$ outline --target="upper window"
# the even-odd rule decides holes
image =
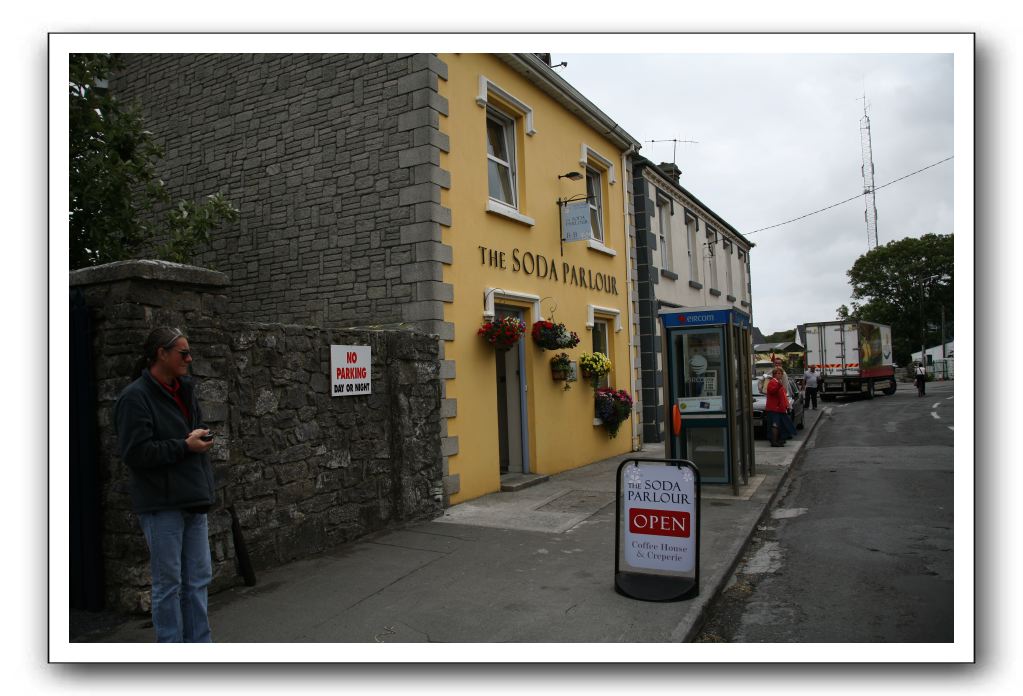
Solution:
[[[513,208],[517,208],[517,181],[515,161],[515,123],[513,119],[489,106],[487,112],[487,145],[489,197]]]
[[[710,227],[706,228],[707,248],[707,252],[709,267],[709,281],[711,289],[718,289],[719,284],[717,264],[716,244],[717,244],[717,232]]]
[[[685,218],[685,224],[687,232],[687,240],[691,281],[699,282],[699,256],[696,235],[697,235],[698,223],[697,218],[686,213]]]
[[[598,241],[604,243],[602,190],[602,173],[587,165],[586,170],[586,190],[590,213],[591,236]]]
[[[657,211],[659,234],[659,240],[661,255],[661,269],[669,271],[673,271],[671,242],[671,210],[672,206],[670,200],[659,197],[657,203]]]
[[[726,272],[726,287],[728,295],[733,296],[735,295],[734,287],[732,261],[732,243],[727,240],[723,242],[724,260]]]

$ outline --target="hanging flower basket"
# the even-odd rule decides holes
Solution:
[[[609,373],[612,366],[611,362],[607,356],[599,352],[593,353],[584,353],[580,356],[579,363],[580,369],[584,377],[589,378],[596,389],[599,379]]]
[[[632,413],[633,401],[629,393],[624,390],[617,390],[610,388],[600,388],[595,391],[595,412],[597,417],[602,420],[604,426],[608,433],[610,438],[616,437],[620,426]]]
[[[560,381],[567,380],[571,366],[571,362],[567,353],[562,352],[551,358],[550,363],[551,367],[552,379],[556,381]]]
[[[496,349],[505,351],[514,346],[525,333],[526,329],[524,322],[514,317],[504,317],[484,322],[476,333]]]
[[[576,347],[581,341],[576,333],[568,330],[564,324],[542,320],[533,323],[531,334],[536,345],[543,349],[555,350]]]

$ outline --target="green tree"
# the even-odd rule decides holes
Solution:
[[[107,78],[120,66],[117,56],[109,54],[71,54],[69,60],[70,268],[75,269],[135,257],[157,237],[168,240],[154,249],[156,258],[180,262],[188,262],[220,224],[238,219],[238,211],[218,192],[201,203],[183,201],[170,208],[171,198],[156,171],[156,164],[163,154],[135,104],[121,104],[106,87]],[[161,208],[165,210],[161,220],[155,213]]]
[[[941,343],[941,317],[944,310],[946,341],[954,337],[953,278],[953,235],[928,234],[918,238],[906,238],[880,246],[859,257],[847,274],[852,288],[853,301],[851,310],[843,306],[838,309],[840,319],[844,308],[849,317],[892,325],[893,356],[898,364],[908,364],[911,353],[920,349],[921,341],[928,346]]]

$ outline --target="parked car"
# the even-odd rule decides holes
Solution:
[[[752,391],[753,397],[752,412],[754,437],[768,437],[764,426],[764,414],[766,410],[766,403],[767,395],[759,392],[759,380],[753,380]],[[803,429],[805,422],[805,416],[802,395],[794,379],[790,375],[789,384],[789,408],[788,413],[797,429]]]

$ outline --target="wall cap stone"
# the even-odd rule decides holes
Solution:
[[[225,273],[205,268],[159,260],[140,259],[114,262],[93,267],[74,270],[69,273],[69,283],[71,287],[98,284],[130,279],[158,280],[193,285],[203,285],[217,287],[223,287],[230,284],[230,280]]]

